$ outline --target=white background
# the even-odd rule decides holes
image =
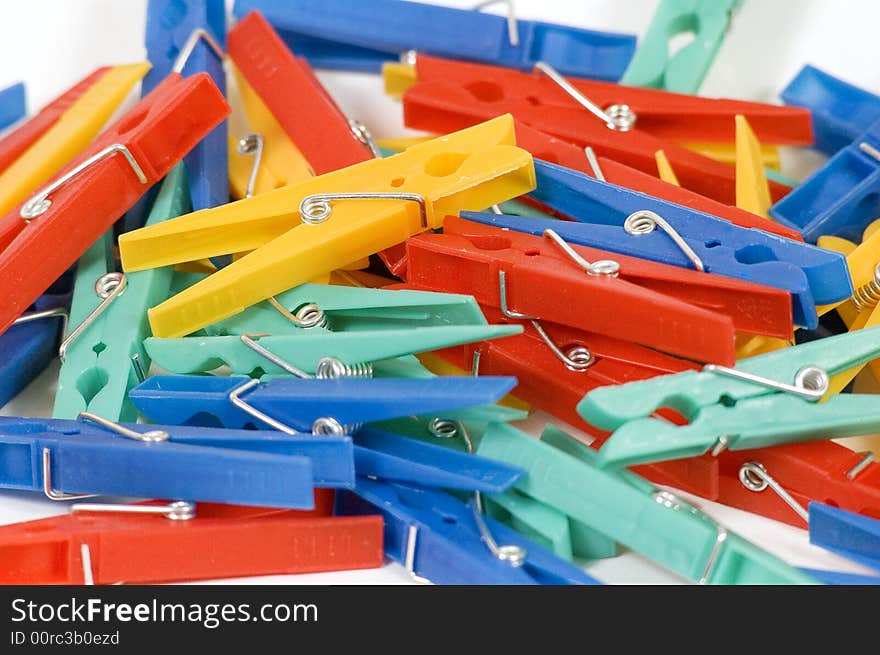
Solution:
[[[778,93],[805,63],[812,63],[876,93],[880,93],[880,70],[876,58],[877,27],[880,22],[880,4],[874,0],[745,0],[700,94],[778,103]],[[143,42],[146,0],[0,0],[0,89],[21,79],[27,83],[29,109],[31,113],[98,66],[135,62],[145,57]],[[517,0],[518,17],[546,20],[588,28],[643,34],[659,0]],[[858,572],[867,570],[809,545],[805,531],[698,499],[691,499],[723,524],[795,565]],[[334,72],[319,74],[346,113],[365,122],[376,136],[397,136],[407,133],[402,127],[400,105],[384,97],[379,77]],[[675,583],[681,580],[635,554],[627,553],[616,558],[586,565],[591,573],[607,583]],[[408,577],[402,567],[393,564],[371,571],[245,579],[225,582],[262,582],[342,584],[407,583]],[[33,494],[2,492],[0,496],[0,525],[63,513],[66,507]],[[0,414],[44,417],[50,415],[57,367],[52,366]],[[784,151],[783,172],[799,180],[821,163],[822,158],[808,151]],[[447,0],[435,3],[466,8],[476,3],[471,0]],[[527,427],[535,433],[541,429],[543,417],[531,417]]]

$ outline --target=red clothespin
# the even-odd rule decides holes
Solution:
[[[83,506],[66,515],[0,527],[0,584],[69,584],[158,583],[249,576],[305,573],[375,568],[383,562],[383,524],[380,516],[332,517],[325,508],[312,511],[279,510],[212,504],[173,503],[169,504],[144,503],[120,509],[114,505]],[[156,507],[154,513],[133,513],[147,507]]]
[[[598,155],[607,157],[650,174],[657,174],[655,152],[663,150],[684,187],[728,205],[735,205],[735,168],[698,154],[644,130],[624,112],[625,105],[606,111],[594,104],[590,111],[568,94],[580,92],[553,71],[548,74],[518,72],[488,66],[442,61],[419,55],[417,62],[418,82],[403,94],[404,120],[408,127],[442,133],[450,132],[505,113],[510,113],[520,122],[581,147],[591,146]],[[677,112],[698,123],[698,114],[687,116],[695,99],[680,95],[689,102],[679,101]],[[790,187],[772,182],[770,188],[774,201],[788,194]],[[729,132],[733,130],[734,118],[731,114]],[[586,104],[591,100],[580,96]]]
[[[0,220],[0,292],[0,332],[4,331],[53,282],[66,270],[153,184],[162,178],[199,141],[229,114],[229,106],[207,74],[199,74],[186,79],[173,73],[106,131],[74,162],[49,184]]]
[[[556,323],[634,343],[690,359],[732,366],[735,362],[734,342],[737,331],[789,338],[793,328],[790,297],[786,292],[719,276],[712,276],[580,246],[571,246],[553,234],[538,237],[482,225],[451,216],[444,220],[444,234],[425,233],[407,241],[408,284],[435,291],[472,294],[480,304],[498,308],[508,317],[545,319]]]
[[[45,106],[36,114],[0,140],[0,174],[6,169],[38,139],[57,122],[62,115],[93,85],[108,71],[110,67],[103,67],[96,70],[60,95]]]
[[[791,524],[801,528],[805,527],[804,515],[810,502],[816,501],[875,518],[880,518],[880,463],[874,461],[873,453],[858,453],[832,441],[813,442],[740,451],[725,451],[718,456],[720,476],[718,502]],[[781,489],[783,494],[774,491],[774,487]]]
[[[253,11],[246,16],[228,33],[228,52],[232,60],[318,175],[341,169],[375,157],[368,145],[358,138],[358,124],[349,121],[323,87],[304,59],[295,58],[276,32],[259,12]]]
[[[521,123],[516,122],[517,144],[532,153],[535,158],[564,166],[630,189],[714,215],[742,227],[759,229],[803,242],[803,238],[796,230],[730,205],[722,203],[690,190],[666,182],[657,177],[605,157],[598,157],[593,165],[584,149]]]

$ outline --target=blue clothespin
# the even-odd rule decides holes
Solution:
[[[811,111],[815,138],[814,147],[828,156],[832,156],[855,140],[880,117],[880,97],[807,64],[780,94],[785,104],[804,107]]]
[[[143,80],[142,95],[146,95],[173,71],[188,77],[199,72],[207,72],[222,93],[226,94],[226,79],[224,70],[226,26],[225,4],[223,0],[149,0],[147,9],[146,40],[147,55],[152,67]],[[202,140],[184,159],[187,169],[193,211],[214,207],[229,201],[227,122],[223,121]],[[125,229],[130,230],[142,227],[155,197],[155,189],[128,212],[125,219]]]
[[[507,377],[440,377],[424,379],[364,378],[317,379],[282,378],[262,383],[245,377],[179,376],[153,376],[130,392],[130,398],[141,412],[152,420],[170,424],[220,425],[236,428],[248,426],[259,427],[269,426],[284,431],[337,431],[360,424],[413,415],[432,414],[447,410],[494,403],[515,387],[516,379]]]
[[[820,236],[830,235],[842,237],[857,243],[861,242],[864,229],[880,215],[880,119],[848,146],[837,153],[822,167],[800,185],[770,208],[770,215],[780,222],[800,231],[806,241],[815,243]]]
[[[20,82],[0,90],[0,129],[3,129],[24,117],[26,113],[26,108],[25,85]]]
[[[304,509],[312,509],[314,487],[351,488],[354,481],[353,450],[350,438],[337,436],[315,436],[264,432],[112,423],[96,416],[83,414],[80,421],[0,417],[0,488],[41,491],[54,500],[65,499],[68,493],[151,498],[169,498],[237,504]]]
[[[505,526],[476,512],[474,508],[443,492],[359,478],[353,492],[346,491],[338,496],[337,509],[344,515],[382,514],[385,523],[384,546],[386,555],[404,566],[417,581],[439,584],[531,585],[538,584],[600,584],[597,580]]]
[[[809,524],[810,542],[856,562],[880,571],[880,520],[851,512],[817,502],[810,502],[809,507]]]
[[[576,220],[572,222],[480,213],[462,212],[461,216],[469,220],[539,235],[550,228],[567,241],[686,268],[693,268],[787,290],[793,295],[795,324],[814,329],[818,324],[816,304],[829,304],[850,297],[854,291],[845,259],[839,254],[754,229],[745,229],[713,216],[588,177],[583,173],[535,159],[538,188],[530,195],[540,202]]]
[[[559,25],[516,19],[508,2],[511,12],[507,18],[474,10],[463,10],[397,0],[321,0],[236,0],[234,14],[240,18],[254,9],[261,12],[295,53],[306,57],[314,67],[378,73],[385,62],[398,59],[403,52],[415,51],[442,57],[480,62],[531,71],[538,61],[544,61],[564,75],[616,81],[623,75],[635,51],[636,36],[592,31]]]
[[[801,571],[817,580],[823,584],[830,585],[857,586],[873,586],[880,585],[880,577],[848,573],[830,570],[823,570],[800,567]]]

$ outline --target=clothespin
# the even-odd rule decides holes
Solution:
[[[663,150],[658,150],[655,154],[655,158],[660,179],[664,182],[679,187],[681,186],[673,168]]]
[[[149,0],[147,7],[146,44],[148,57],[154,68],[144,78],[143,93],[149,93],[172,71],[186,77],[203,72],[208,74],[222,95],[226,96],[226,76],[223,68],[226,14],[224,0],[197,0],[181,4],[176,0]],[[184,159],[187,167],[192,207],[196,210],[212,207],[228,202],[229,196],[227,126],[224,120],[202,138]]]
[[[795,324],[814,328],[818,322],[815,305],[831,298],[842,299],[851,296],[852,284],[841,255],[757,230],[746,230],[706,214],[593,179],[581,173],[536,160],[535,164],[538,186],[531,196],[541,203],[579,222],[552,221],[466,212],[461,217],[482,223],[537,234],[552,228],[566,241],[674,265],[732,277],[787,290],[793,295]]]
[[[313,506],[313,488],[318,487],[351,487],[354,473],[351,438],[340,436],[323,436],[320,440],[306,434],[287,434],[276,436],[272,433],[185,427],[118,424],[90,414],[83,414],[80,421],[0,417],[0,447],[7,455],[0,479],[0,488],[41,491],[52,500],[60,500],[84,494],[148,498],[184,498],[193,500],[264,506],[309,509]]]
[[[566,74],[617,81],[624,72],[634,52],[636,39],[630,35],[586,30],[548,23],[517,19],[512,2],[504,2],[508,8],[507,18],[478,11],[496,2],[479,2],[472,11],[397,0],[377,0],[368,6],[356,0],[330,0],[319,7],[308,0],[237,0],[233,11],[240,18],[250,11],[259,10],[277,28],[292,51],[307,57],[317,68],[333,68],[378,73],[383,62],[393,60],[410,51],[465,60],[481,61],[521,69],[531,69],[536,60],[546,60]]]
[[[832,156],[855,140],[868,128],[880,118],[880,97],[854,85],[850,84],[811,65],[805,65],[782,92],[781,97],[786,104],[804,107],[812,112],[815,135],[814,147],[828,156]]]
[[[735,330],[789,337],[792,331],[790,298],[786,292],[637,259],[565,243],[552,230],[539,237],[477,224],[455,217],[446,217],[443,234],[421,234],[407,241],[408,282],[412,287],[453,292],[471,292],[480,303],[498,308],[509,317],[547,318],[553,322],[636,343],[690,359],[733,364]],[[589,297],[589,303],[578,302]]]
[[[159,85],[154,91],[103,133],[85,152],[52,182],[34,194],[26,203],[0,220],[0,278],[16,282],[3,285],[0,295],[0,333],[108,229],[150,186],[166,174],[198,140],[228,113],[228,106],[206,74],[184,80],[174,74]]]
[[[826,585],[842,585],[849,586],[858,585],[862,586],[867,585],[880,585],[880,577],[840,572],[838,571],[820,570],[801,567],[801,571]]]
[[[711,66],[729,29],[734,12],[739,8],[743,0],[661,0],[647,31],[641,40],[634,56],[622,79],[620,84],[657,88],[679,93],[696,94]],[[672,55],[670,46],[672,38],[681,33],[690,33],[695,38],[686,46]]]
[[[597,153],[656,176],[655,152],[663,149],[684,187],[727,204],[733,204],[735,199],[735,180],[730,167],[679,146],[677,142],[697,139],[734,141],[733,117],[738,113],[747,116],[760,136],[771,143],[796,142],[802,144],[812,143],[808,111],[783,108],[789,115],[782,116],[778,107],[736,101],[700,99],[657,91],[584,80],[570,81],[542,62],[532,74],[485,66],[420,57],[417,63],[418,83],[404,94],[404,120],[408,127],[442,133],[509,112],[521,123],[581,147],[591,146]],[[775,201],[782,197],[791,189],[773,182],[770,189]]]
[[[853,142],[833,156],[828,162],[788,195],[770,208],[770,215],[775,219],[799,230],[807,241],[813,243],[821,236],[827,235],[838,236],[855,241],[866,227],[880,215],[880,204],[877,200],[880,183],[880,119]]]
[[[483,516],[479,508],[474,505],[468,506],[454,497],[440,491],[367,479],[359,476],[355,489],[338,496],[337,507],[343,515],[382,514],[385,526],[384,547],[386,556],[403,565],[417,582],[439,584],[600,584],[581,570],[499,523]]]
[[[592,148],[581,148],[529,127],[521,123],[516,123],[517,143],[538,159],[579,171],[597,179],[628,188],[641,193],[681,205],[721,218],[741,227],[749,228],[753,227],[802,242],[804,238],[796,230],[772,221],[762,220],[750,212],[717,201],[692,191],[664,181],[656,176],[604,157],[597,157]],[[516,213],[504,209],[504,214]]]
[[[629,472],[603,470],[594,465],[595,452],[549,425],[539,441],[509,426],[496,425],[484,435],[477,450],[479,454],[524,468],[527,473],[514,485],[517,490],[574,518],[689,580],[705,584],[811,584],[813,580],[777,558],[749,543],[671,493],[659,490],[645,480]]]
[[[754,132],[745,116],[737,115],[735,120],[736,124],[736,150],[737,154],[736,163],[736,206],[766,219],[769,219],[769,209],[772,204],[768,182],[760,152],[761,147]]]
[[[751,449],[800,441],[870,434],[880,429],[877,397],[865,394],[838,394],[818,403],[827,394],[830,376],[877,357],[880,352],[880,327],[871,330],[839,335],[740,361],[735,368],[708,364],[701,372],[692,372],[590,392],[578,406],[578,411],[590,424],[615,432],[599,451],[598,463],[602,466],[626,466],[721,451]],[[690,422],[684,426],[676,426],[649,416],[661,407],[669,407],[683,414]]]
[[[353,426],[405,416],[431,414],[448,410],[494,403],[512,389],[516,382],[513,378],[451,378],[403,379],[381,378],[304,379],[286,378],[263,382],[240,377],[187,376],[153,376],[131,391],[131,398],[141,412],[152,420],[184,425],[217,424],[233,428],[287,426],[288,431],[299,432],[305,431],[351,433]]]
[[[111,69],[99,68],[53,100],[33,116],[0,139],[0,174],[4,171],[36,141],[59,120],[62,115],[93,85]]]
[[[314,175],[311,166],[292,142],[266,105],[237,68],[233,65],[237,94],[245,115],[248,129],[237,139],[230,136],[229,161],[229,174],[231,195],[235,200],[257,195],[308,179]]]
[[[5,563],[0,576],[1,584],[93,584],[177,582],[221,578],[377,568],[382,565],[382,522],[379,516],[331,517],[323,507],[313,511],[268,509],[204,503],[197,504],[179,502],[168,504],[102,505],[72,504],[70,514],[0,527],[0,555]]]
[[[810,542],[863,565],[880,570],[880,520],[840,509],[820,502],[810,502],[808,510]]]
[[[0,215],[5,215],[28,197],[36,188],[46,183],[78,156],[91,143],[135,85],[149,69],[149,64],[142,63],[110,68],[90,85],[64,112],[53,125],[49,128],[10,164],[0,175]]]
[[[149,336],[144,315],[149,307],[168,297],[173,273],[170,267],[124,274],[115,271],[115,260],[112,255],[112,234],[106,233],[79,260],[76,285],[69,323],[70,329],[61,348],[62,360],[53,412],[55,418],[74,419],[84,410],[114,421],[134,421],[137,417],[136,409],[128,399],[128,391],[144,380],[150,367],[150,359],[143,346],[144,339]],[[155,224],[190,211],[190,196],[185,166],[179,163],[166,177],[146,224]]]
[[[4,129],[10,125],[20,120],[26,113],[25,85],[20,82],[0,90],[0,130]]]
[[[421,231],[439,226],[444,215],[468,208],[484,208],[527,192],[535,186],[531,155],[515,147],[512,118],[501,118],[412,148],[394,157],[369,161],[266,194],[183,217],[120,236],[120,249],[124,270],[133,271],[235,252],[254,251],[148,312],[153,333],[158,337],[180,337],[230,316],[273,295],[396,244]]]

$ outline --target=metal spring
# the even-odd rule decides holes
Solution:
[[[623,227],[626,233],[636,236],[649,234],[658,228],[667,234],[698,271],[705,272],[705,267],[701,259],[685,240],[681,236],[665,219],[654,212],[649,210],[641,210],[631,214],[625,219]]]
[[[443,439],[453,438],[457,436],[459,431],[457,422],[450,419],[440,418],[434,418],[427,426],[428,431],[432,436]]]
[[[371,362],[362,362],[349,365],[333,357],[326,357],[319,360],[316,366],[315,377],[319,379],[360,378],[371,378],[373,375],[373,366]]]
[[[293,314],[288,310],[273,296],[267,299],[274,309],[284,317],[299,328],[304,329],[325,328],[329,328],[329,318],[320,306],[314,303],[308,303],[301,306]]]
[[[853,305],[860,311],[876,307],[880,301],[880,262],[874,269],[872,280],[855,291],[852,297]]]
[[[312,434],[318,436],[342,436],[351,434],[362,427],[364,423],[350,424],[343,425],[333,417],[320,417],[313,422],[312,430]]]
[[[329,218],[332,210],[329,200],[317,197],[307,197],[300,203],[300,211],[302,222],[313,225],[318,224]]]

